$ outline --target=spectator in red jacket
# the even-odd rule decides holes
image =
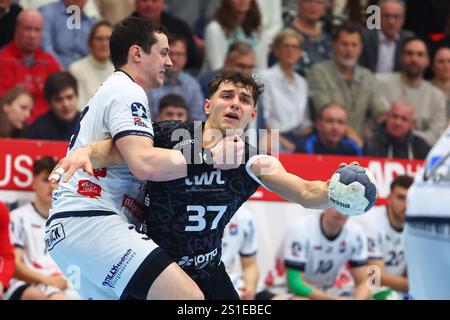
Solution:
[[[43,92],[43,88],[45,81],[50,74],[60,70],[60,67],[54,57],[40,49],[44,23],[44,19],[39,11],[31,9],[21,11],[18,17],[15,33],[14,40],[4,47],[0,55],[0,68],[1,72],[0,83],[0,96],[10,89],[19,85],[23,87],[32,94],[35,103],[29,121],[31,122],[39,116],[46,112],[48,108]]]
[[[14,259],[13,248],[10,241],[9,234],[9,211],[7,207],[0,201],[0,299],[3,299],[3,294],[8,286],[9,286],[9,282],[12,277],[14,273]]]

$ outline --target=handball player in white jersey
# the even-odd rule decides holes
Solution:
[[[172,66],[165,28],[158,24],[131,16],[118,24],[111,35],[110,44],[111,58],[116,70],[98,89],[83,111],[70,142],[68,154],[96,140],[112,139],[126,164],[94,169],[87,167],[85,171],[67,172],[68,176],[74,173],[73,179],[67,182],[62,171],[55,171],[63,178],[59,187],[53,194],[53,207],[46,225],[46,245],[50,254],[61,270],[72,270],[71,265],[79,268],[81,275],[79,294],[84,299],[203,299],[203,295],[195,283],[151,240],[136,229],[141,214],[138,194],[143,185],[143,180],[165,181],[185,177],[188,173],[195,174],[197,170],[205,170],[205,165],[194,165],[199,161],[193,161],[179,151],[162,149],[153,147],[153,129],[147,100],[146,91],[163,85],[165,71]],[[216,145],[211,151],[213,165],[206,166],[223,170],[235,168],[240,164],[217,164],[214,155],[223,155],[224,150],[234,150],[236,156],[243,147],[243,142],[231,137]]]

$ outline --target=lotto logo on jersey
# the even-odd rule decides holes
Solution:
[[[77,193],[83,196],[85,196],[91,198],[96,198],[100,196],[101,194],[102,189],[100,185],[94,183],[89,180],[80,180],[78,183],[78,188]]]
[[[202,254],[192,257],[192,258],[188,256],[183,256],[178,263],[178,264],[181,268],[195,266],[196,269],[201,269],[205,267],[210,261],[212,261],[217,254],[218,253],[218,249],[217,248],[212,251],[208,253],[204,254]]]
[[[139,102],[135,102],[131,104],[132,116],[136,118],[148,119],[147,114],[146,108],[140,103]]]
[[[65,239],[65,236],[64,229],[61,223],[58,223],[58,224],[51,226],[49,230],[46,230],[45,235],[45,242],[47,250],[49,251],[53,249],[55,245]]]

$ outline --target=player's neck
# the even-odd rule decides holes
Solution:
[[[208,119],[205,124],[203,129],[202,138],[202,143],[204,148],[211,148],[215,146],[221,139],[218,139],[218,129],[213,128],[209,120],[210,119]]]
[[[387,206],[387,214],[390,225],[397,231],[402,231],[404,227],[404,221],[401,220],[396,218],[391,207],[389,206]]]
[[[35,209],[42,217],[47,218],[48,218],[49,211],[51,208],[51,203],[46,203],[42,201],[41,201],[37,198],[36,198],[33,203]]]
[[[128,76],[136,83],[140,86],[147,92],[151,89],[139,75],[139,72],[131,65],[127,64],[127,65],[122,66],[119,70],[123,72]]]
[[[321,225],[321,229],[323,234],[328,240],[332,241],[336,239],[338,237],[342,230],[342,226],[336,227],[326,221],[326,218],[322,215],[320,223]]]

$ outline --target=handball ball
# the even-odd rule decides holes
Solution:
[[[377,190],[375,178],[369,170],[360,166],[351,165],[337,169],[333,175],[329,184],[328,193],[329,200],[337,211],[345,215],[350,216],[363,214],[374,206],[377,196]]]

